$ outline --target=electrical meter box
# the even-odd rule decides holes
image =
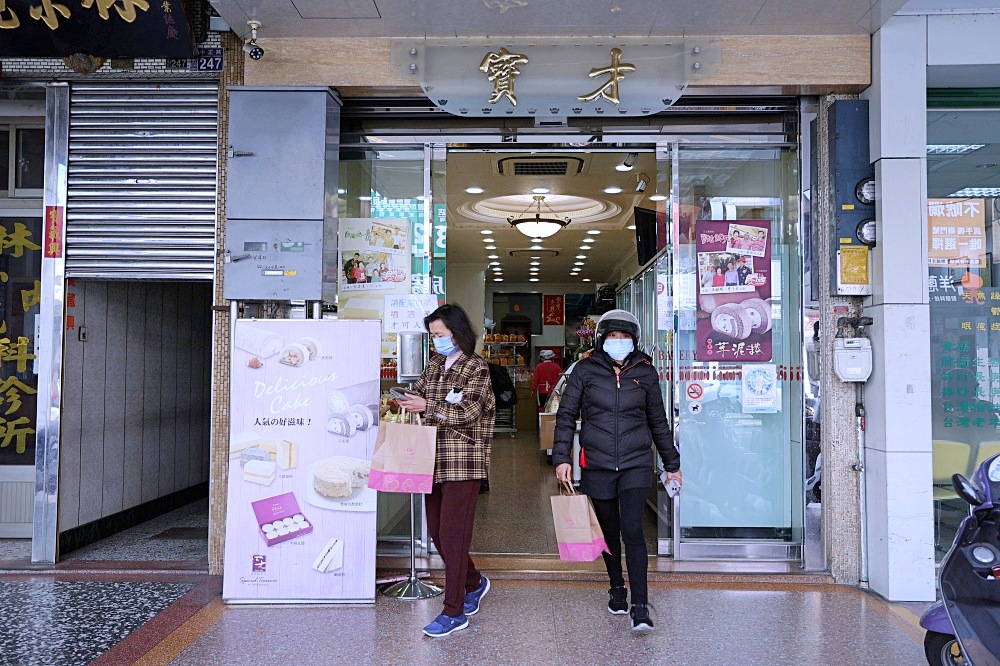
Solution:
[[[874,169],[869,158],[869,106],[866,100],[837,100],[830,106],[828,121],[828,147],[834,229],[833,242],[837,249],[832,259],[834,263],[831,272],[831,289],[835,294],[849,296],[865,296],[872,294],[870,248],[873,242],[861,232],[869,223],[874,227],[875,211],[875,188]]]
[[[834,360],[834,369],[837,376],[842,382],[865,382],[871,377],[873,360],[870,339],[861,337],[835,339]]]
[[[227,300],[321,300],[323,285],[323,244],[324,220],[298,221],[230,220],[227,227],[224,254],[224,295]]]

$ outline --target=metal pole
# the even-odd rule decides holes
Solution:
[[[419,580],[416,575],[415,558],[416,543],[415,532],[415,502],[413,494],[410,494],[410,570],[408,579],[397,583],[387,588],[383,593],[387,596],[404,600],[414,600],[430,598],[444,593],[442,588],[432,583]]]
[[[858,461],[852,466],[859,474],[859,499],[860,537],[860,584],[868,585],[867,538],[866,487],[865,476],[865,461],[866,457],[865,448],[866,441],[865,432],[864,383],[859,381],[856,385],[856,411],[858,426]]]
[[[432,583],[422,581],[417,578],[415,562],[416,540],[416,512],[414,494],[410,493],[409,497],[410,511],[410,570],[408,579],[394,584],[383,591],[386,596],[404,600],[414,600],[430,598],[444,593],[442,588]],[[412,389],[412,382],[408,387]],[[410,419],[414,418],[411,413]]]

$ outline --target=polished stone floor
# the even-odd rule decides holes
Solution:
[[[891,604],[853,587],[831,585],[830,574],[802,572],[795,562],[677,562],[664,558],[651,558],[650,593],[657,629],[649,635],[633,635],[627,617],[607,613],[606,581],[602,563],[567,563],[557,560],[548,497],[556,492],[552,469],[538,450],[532,433],[512,439],[500,438],[495,445],[490,492],[481,496],[473,546],[479,565],[495,583],[467,630],[443,639],[426,638],[419,630],[440,611],[441,599],[401,601],[378,595],[373,605],[329,606],[228,606],[220,600],[221,579],[206,574],[207,501],[198,502],[68,555],[56,570],[38,571],[27,565],[0,572],[0,666],[41,666],[50,664],[143,665],[372,664],[636,664],[705,665],[806,664],[810,666],[853,664],[922,664],[923,656],[917,617],[926,605]],[[0,541],[0,560],[28,559],[28,541]],[[401,561],[380,557],[380,576],[399,571]],[[647,541],[655,553],[655,517],[647,511]],[[432,556],[418,564],[437,577],[442,563]],[[177,570],[162,565],[173,558]],[[141,570],[143,560],[157,566]]]

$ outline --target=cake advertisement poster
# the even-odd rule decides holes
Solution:
[[[770,220],[735,221],[698,220],[696,224],[696,248],[698,277],[697,342],[694,360],[706,362],[766,362],[772,359],[771,255]]]
[[[375,593],[376,511],[377,493],[366,486],[378,428],[380,323],[376,321],[324,320],[244,320],[234,322],[232,343],[229,464],[223,594],[225,602],[279,603],[373,602]]]

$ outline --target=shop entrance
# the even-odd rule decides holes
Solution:
[[[660,488],[650,488],[647,532],[656,542],[650,552],[682,559],[706,558],[799,560],[802,551],[804,513],[802,435],[801,336],[798,133],[787,134],[789,125],[756,118],[738,130],[707,118],[678,131],[552,135],[461,135],[448,143],[402,144],[392,131],[359,133],[359,143],[341,154],[342,216],[409,217],[414,223],[414,286],[456,302],[485,324],[484,356],[506,368],[518,385],[519,400],[506,431],[496,433],[490,489],[481,500],[474,552],[556,558],[547,498],[556,491],[551,468],[539,443],[537,411],[530,380],[541,349],[553,350],[565,370],[594,341],[588,329],[604,311],[618,306],[635,313],[643,325],[643,346],[660,371],[663,394],[682,454],[686,485],[683,500],[674,506]],[[410,525],[404,501],[380,511],[382,552],[389,555],[393,538],[402,543]],[[761,281],[726,285],[726,274],[749,264]],[[522,233],[520,220],[533,221],[555,220],[552,234]],[[744,376],[755,371],[762,395],[747,397]],[[722,276],[722,284],[701,280],[711,267]]]

